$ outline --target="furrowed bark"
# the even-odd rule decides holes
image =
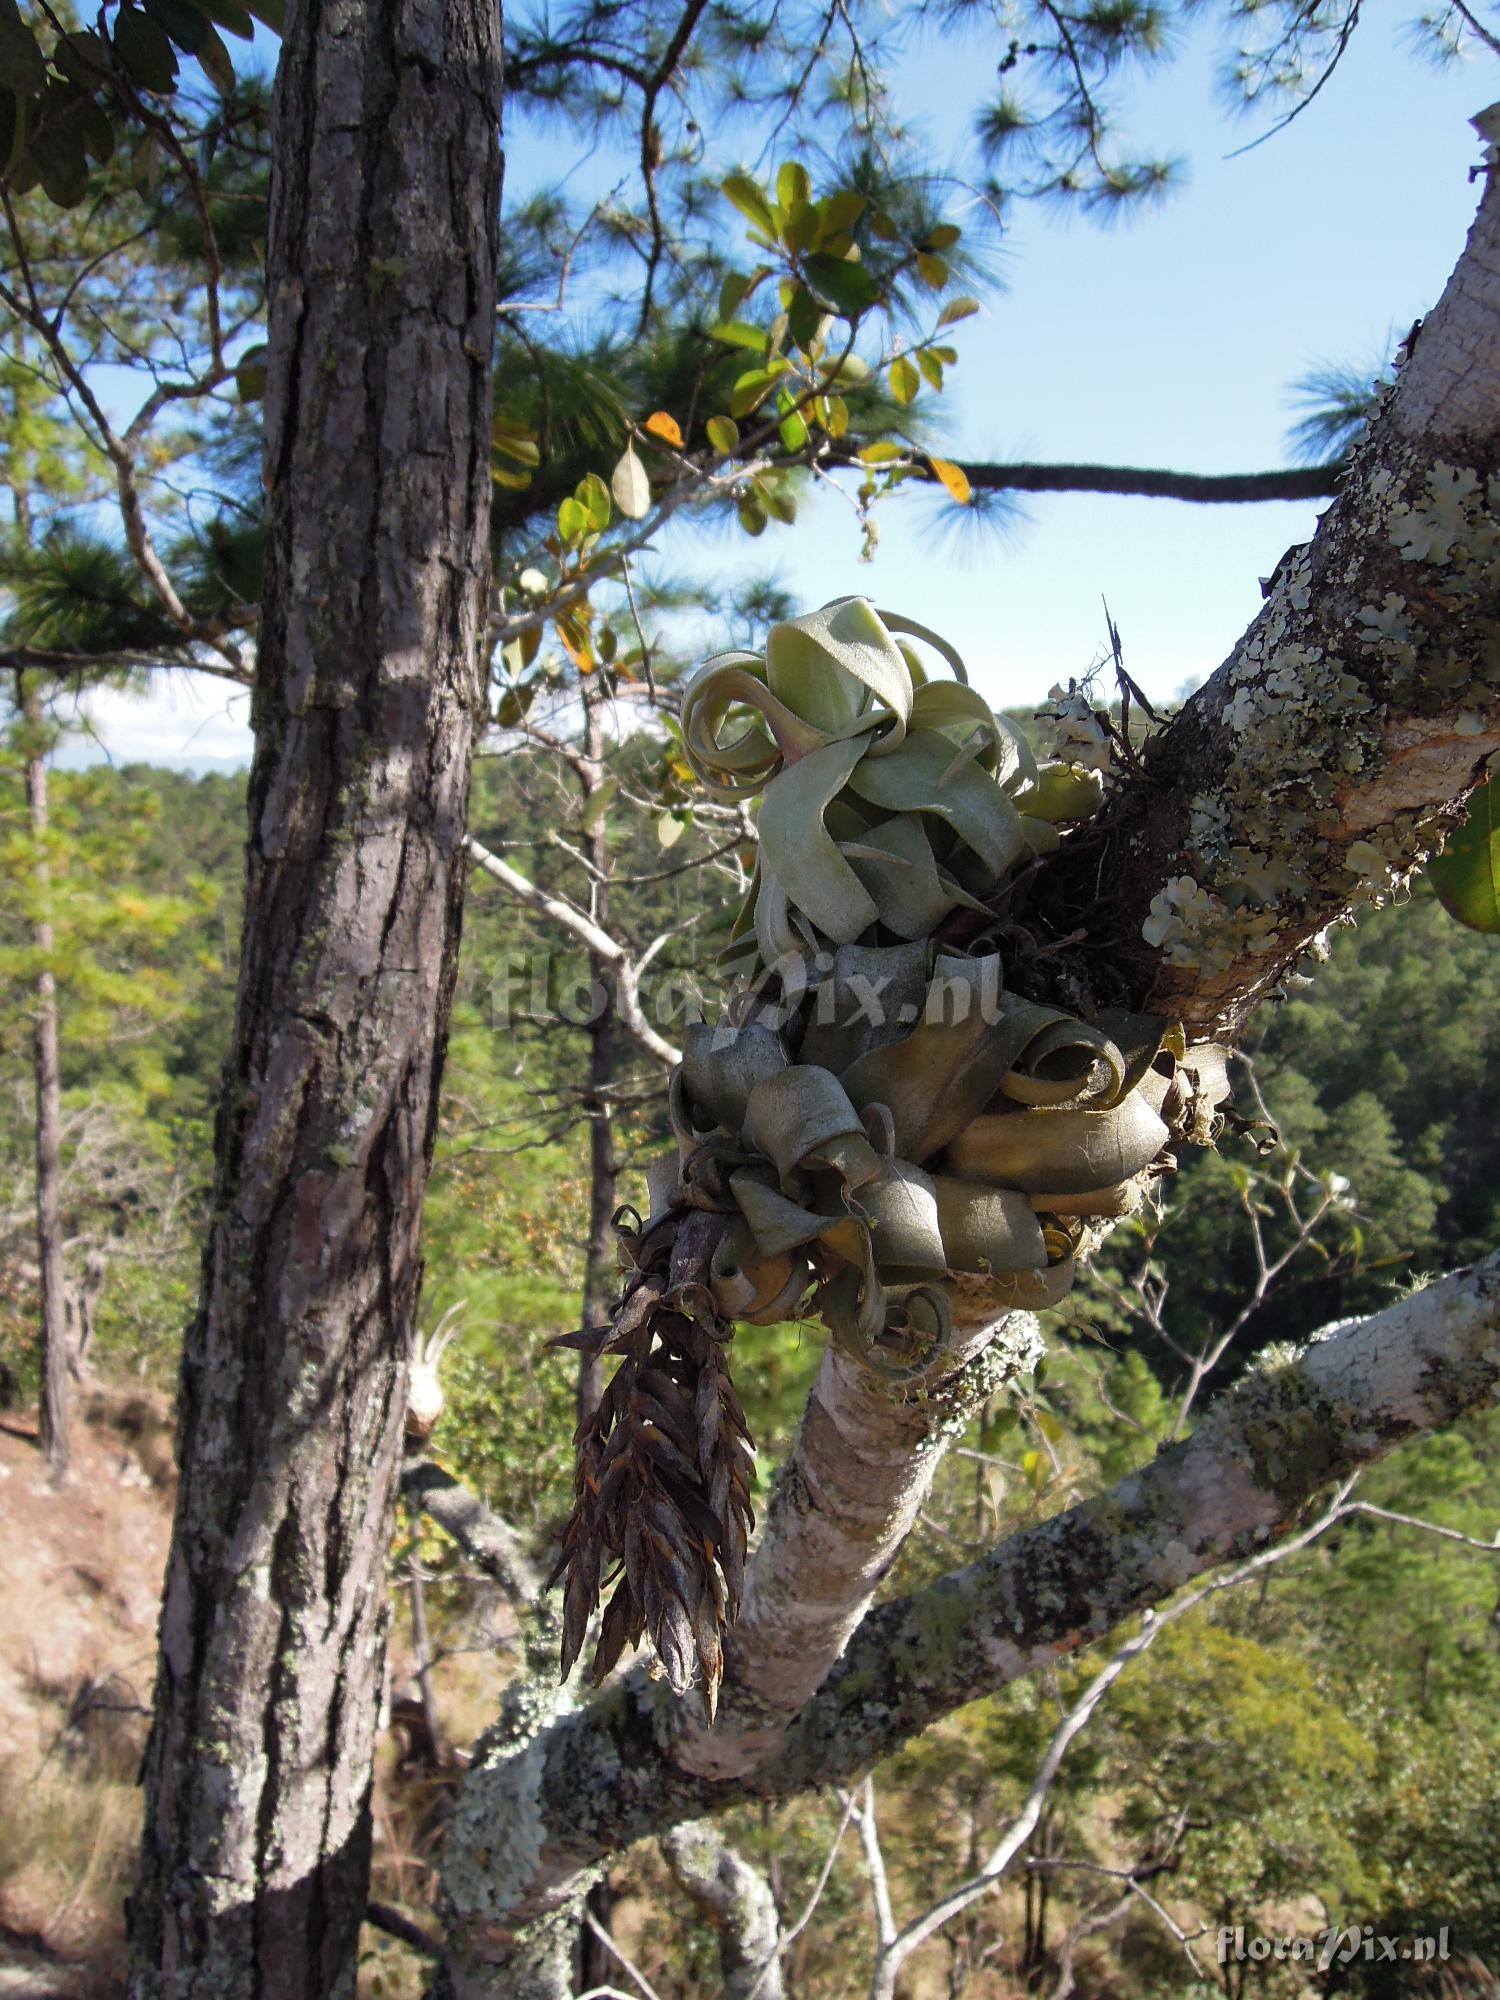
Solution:
[[[1230,657],[1146,752],[1144,776],[1122,787],[1097,836],[1061,853],[1038,876],[1037,905],[1064,931],[1082,923],[1143,1002],[1183,1017],[1196,1032],[1231,1035],[1324,928],[1389,890],[1439,843],[1500,738],[1500,178],[1491,168],[1469,241],[1439,304],[1419,331],[1311,544],[1287,551],[1268,587],[1265,606]]]
[[[462,2000],[508,1995],[506,1960],[516,1935],[575,1895],[579,1874],[632,1841],[751,1799],[776,1800],[857,1775],[952,1710],[1086,1644],[1205,1573],[1289,1533],[1301,1508],[1326,1486],[1416,1435],[1441,1429],[1471,1410],[1500,1402],[1500,1251],[1366,1320],[1327,1329],[1300,1349],[1275,1351],[1212,1406],[1196,1433],[1102,1495],[1007,1539],[977,1563],[868,1613],[833,1671],[766,1763],[738,1778],[715,1781],[685,1770],[671,1758],[671,1698],[637,1669],[530,1744],[520,1758],[482,1754],[467,1778],[447,1834],[445,1881]]]
[[[405,1376],[421,1272],[418,1236],[458,947],[469,754],[485,691],[479,647],[488,571],[490,365],[498,176],[499,19],[488,0],[292,0],[274,100],[266,421],[267,569],[255,703],[244,941],[234,1034],[216,1131],[216,1197],[199,1309],[185,1347],[179,1409],[181,1480],[165,1593],[140,1880],[131,1904],[132,2000],[343,2000],[353,1995],[370,1845],[369,1790],[387,1618],[381,1581],[400,1472]]]

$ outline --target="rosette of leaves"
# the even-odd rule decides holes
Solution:
[[[558,1572],[569,1572],[570,1662],[596,1599],[601,1548],[618,1560],[620,1576],[594,1666],[607,1671],[626,1642],[647,1633],[674,1688],[700,1677],[712,1703],[722,1652],[718,1614],[733,1618],[749,1510],[730,1467],[747,1448],[724,1357],[735,1321],[773,1323],[816,1313],[841,1349],[903,1393],[943,1374],[956,1334],[989,1326],[1007,1311],[1057,1304],[1100,1234],[1139,1204],[1179,1142],[1212,1143],[1227,1093],[1225,1053],[1158,1016],[1100,1008],[1088,1019],[1008,987],[1006,955],[991,939],[1015,877],[1098,802],[1097,780],[1069,766],[1037,767],[1026,744],[966,683],[958,656],[925,628],[851,597],[772,628],[765,652],[711,658],[685,689],[680,720],[686,752],[703,783],[722,797],[758,797],[759,860],[727,952],[751,976],[717,1025],[691,1028],[669,1092],[676,1150],[651,1170],[652,1221],[626,1241],[635,1270],[614,1329],[572,1338],[624,1357],[598,1414],[580,1429],[577,1507]],[[929,679],[912,639],[936,648],[958,678]],[[956,913],[980,919],[967,950],[950,943]],[[664,1368],[677,1388],[672,1397],[649,1387]]]

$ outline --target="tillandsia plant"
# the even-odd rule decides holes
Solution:
[[[620,1230],[628,1278],[613,1327],[568,1336],[566,1344],[621,1356],[597,1411],[579,1428],[575,1507],[556,1573],[566,1576],[564,1672],[582,1647],[606,1563],[617,1572],[593,1661],[596,1679],[645,1635],[675,1691],[700,1681],[712,1711],[722,1667],[722,1632],[736,1612],[749,1528],[749,1440],[726,1364],[735,1322],[777,1323],[815,1312],[843,1348],[905,1396],[939,1380],[955,1333],[995,1324],[1008,1311],[1057,1304],[1112,1221],[1136,1209],[1180,1142],[1212,1143],[1227,1090],[1225,1051],[1188,1043],[1176,1022],[1100,1003],[1066,965],[1027,896],[1038,858],[1081,833],[1103,796],[1100,774],[1065,761],[1038,766],[1026,742],[969,686],[958,654],[921,624],[849,597],[771,629],[765,652],[710,657],[685,688],[680,721],[687,759],[713,796],[758,799],[759,861],[725,955],[743,978],[717,1025],[691,1028],[669,1092],[676,1150],[650,1169],[651,1215]],[[956,678],[929,678],[922,647],[944,660]]]

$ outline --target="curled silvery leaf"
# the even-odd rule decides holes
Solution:
[[[852,596],[771,628],[764,655],[739,652],[714,656],[693,676],[683,695],[682,724],[686,755],[710,792],[729,798],[759,797],[760,858],[754,881],[731,934],[728,957],[772,965],[792,951],[927,937],[955,909],[978,911],[1013,870],[1056,842],[1050,825],[1025,809],[1025,795],[1036,786],[1036,765],[1024,740],[969,686],[959,654],[924,626]],[[958,678],[929,680],[912,638],[933,647]]]
[[[1037,768],[1025,741],[970,686],[954,650],[917,623],[849,597],[771,628],[764,654],[718,654],[689,681],[681,709],[685,750],[701,782],[723,797],[758,799],[759,862],[729,948],[753,976],[716,1026],[691,1027],[668,1093],[676,1153],[650,1170],[652,1217],[621,1234],[629,1278],[613,1327],[568,1342],[622,1357],[597,1414],[580,1428],[577,1503],[558,1571],[568,1573],[566,1661],[583,1641],[606,1557],[622,1567],[594,1661],[599,1674],[644,1634],[676,1689],[697,1680],[714,1701],[723,1623],[734,1618],[748,1526],[747,1436],[726,1375],[735,1322],[773,1323],[816,1313],[841,1353],[903,1394],[936,1383],[955,1365],[954,1338],[1015,1310],[1056,1305],[1109,1222],[1138,1206],[1180,1142],[1212,1143],[1228,1089],[1223,1050],[1187,1043],[1180,1025],[1156,1016],[1094,1006],[1085,1019],[1029,973],[1011,908],[1016,875],[1097,808],[1104,781],[1073,763]],[[936,653],[956,678],[929,678],[920,647]]]

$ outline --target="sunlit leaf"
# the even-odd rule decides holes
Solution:
[[[894,400],[902,407],[909,405],[915,398],[920,387],[920,377],[916,366],[908,355],[899,355],[892,361],[889,373],[890,392]]]
[[[608,527],[611,515],[611,500],[609,490],[598,474],[590,472],[575,487],[575,497],[585,513],[589,531],[596,534],[601,533]]]
[[[742,348],[758,353],[764,353],[767,343],[767,336],[765,330],[745,322],[733,321],[722,321],[709,329],[710,337],[725,344]]]
[[[627,449],[614,469],[610,484],[615,504],[626,518],[636,520],[644,518],[651,508],[650,482],[644,466],[632,447]]]
[[[930,457],[929,462],[936,477],[955,501],[964,505],[970,504],[972,497],[970,483],[962,468],[956,464],[936,457]]]
[[[569,496],[560,503],[557,512],[558,533],[565,544],[579,541],[589,532],[589,519],[586,507],[575,497]]]
[[[938,327],[954,324],[976,314],[980,309],[979,301],[969,296],[960,296],[947,302],[939,315]]]
[[[740,440],[739,427],[730,417],[720,415],[709,419],[705,428],[710,442],[719,453],[732,456],[737,450]]]
[[[724,194],[745,217],[772,242],[777,241],[778,231],[775,215],[763,189],[746,174],[732,174],[722,184]]]
[[[809,204],[811,197],[811,181],[807,170],[799,161],[789,161],[780,168],[777,178],[777,197],[781,206],[788,211]]]

